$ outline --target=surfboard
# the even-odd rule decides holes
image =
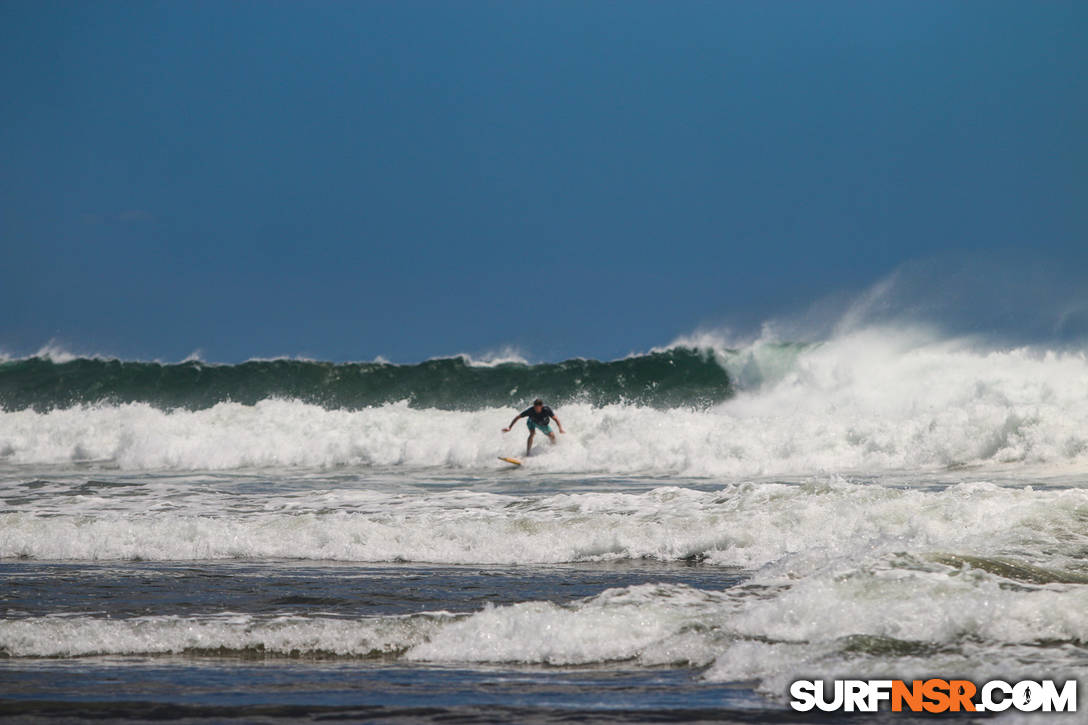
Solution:
[[[522,461],[518,459],[510,457],[505,457],[499,456],[498,459],[518,466],[522,465]]]

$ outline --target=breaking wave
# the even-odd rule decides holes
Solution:
[[[527,470],[707,476],[739,476],[933,469],[977,465],[1083,467],[1088,460],[1088,359],[1083,352],[1034,348],[984,349],[966,340],[940,340],[913,331],[865,330],[815,345],[757,344],[743,348],[675,349],[610,363],[580,361],[534,366],[507,364],[478,368],[459,360],[432,361],[418,366],[354,365],[282,361],[205,368],[193,362],[177,366],[82,360],[61,364],[36,359],[4,363],[6,409],[0,411],[0,461],[17,464],[59,464],[92,461],[138,470],[211,470],[270,467],[404,466],[473,469],[495,466],[495,456],[522,452],[524,437],[499,433],[515,412],[543,390],[569,432],[553,450],[544,445]],[[365,381],[395,380],[359,406],[314,403],[300,388],[283,387],[281,374],[293,380],[314,376],[314,390],[348,389]],[[65,407],[50,407],[78,386],[12,382],[38,368],[46,380],[60,379],[64,365],[93,366],[96,384],[79,387],[81,402]],[[155,398],[123,402],[105,381],[131,377],[144,381],[120,398]],[[164,378],[191,376],[185,406]],[[265,376],[280,383],[257,384]]]

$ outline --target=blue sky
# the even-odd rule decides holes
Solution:
[[[662,344],[701,325],[749,325],[827,295],[866,286],[903,263],[951,252],[973,258],[1017,254],[1049,260],[1070,279],[1088,280],[1088,9],[1084,2],[184,2],[34,2],[0,2],[0,242],[4,259],[0,350],[27,354],[53,338],[77,351],[178,360],[198,348],[212,361],[296,353],[325,359],[409,359],[517,345],[533,358],[612,357]]]

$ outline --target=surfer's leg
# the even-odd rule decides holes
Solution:
[[[553,445],[557,442],[556,436],[554,432],[550,432],[549,431],[548,436],[550,440]]]
[[[529,457],[533,441],[535,435],[535,431],[531,431],[527,439],[526,456]]]

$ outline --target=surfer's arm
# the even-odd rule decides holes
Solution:
[[[509,426],[503,429],[503,432],[509,432],[517,422],[521,418],[526,414],[524,413],[520,413],[513,419]]]
[[[566,434],[559,419],[557,416],[553,415],[552,418],[556,423],[558,427],[560,433]]]

